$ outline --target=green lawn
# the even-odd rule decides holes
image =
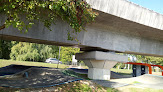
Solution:
[[[24,61],[20,61],[8,60],[0,59],[0,67],[4,67],[12,64],[21,65],[34,66],[39,66],[46,67],[50,67],[57,68],[57,64],[52,64],[40,62],[36,62]],[[68,66],[63,64],[59,64],[59,68],[68,68]]]
[[[147,88],[143,89],[139,88],[129,88],[129,91],[127,92],[163,92],[163,89],[155,89]]]
[[[57,64],[51,64],[42,62],[38,62],[24,61],[20,61],[8,60],[0,59],[0,67],[4,67],[12,64],[21,65],[33,66],[37,66],[50,67],[57,68]],[[118,73],[127,74],[131,74],[132,72],[132,70],[123,69],[119,69],[113,68],[110,70]],[[68,66],[63,64],[61,64],[60,63],[59,68],[68,68]],[[83,67],[86,68],[88,67]]]
[[[112,71],[123,74],[128,75],[129,75],[133,72],[130,68],[130,70],[126,69],[120,69],[112,68],[111,71]]]

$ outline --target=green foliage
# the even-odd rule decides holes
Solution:
[[[161,57],[148,56],[136,55],[137,59],[137,62],[149,63],[150,64],[162,65],[163,67],[163,58]]]
[[[107,88],[107,92],[119,92],[117,89],[111,88]]]
[[[59,51],[59,47],[58,46],[46,45],[33,43],[21,42],[17,42],[19,43],[12,41],[12,45],[13,45],[11,49],[10,57],[12,60],[27,61],[44,61],[48,58],[58,58]],[[63,63],[67,63],[67,61],[72,61],[72,55],[75,55],[75,53],[79,53],[80,49],[78,48],[65,47],[61,47],[60,55],[60,59]]]
[[[72,61],[72,55],[76,55],[74,54],[79,53],[80,49],[79,48],[65,47],[61,47],[61,53],[60,51],[61,57],[61,59],[60,60],[65,63],[68,61]]]
[[[21,31],[24,30],[25,30],[26,33],[30,27],[31,28],[36,22],[35,21],[37,20],[43,22],[45,27],[47,27],[50,31],[51,29],[50,27],[53,23],[54,25],[57,18],[61,18],[62,20],[67,22],[72,28],[73,29],[72,32],[75,33],[79,32],[83,29],[84,29],[85,24],[92,22],[97,15],[95,12],[93,12],[89,5],[88,5],[86,1],[80,0],[0,0],[0,13],[6,14],[7,18],[3,26],[0,27],[0,30],[11,25]],[[69,40],[73,40],[74,39],[70,36],[69,35]],[[70,30],[68,30],[69,32],[70,34]]]
[[[56,46],[45,45],[41,44],[30,43],[22,42],[17,43],[19,44],[14,45],[11,49],[10,58],[14,60],[27,61],[44,61],[48,58],[54,57],[52,58],[57,58],[58,54],[58,47]]]
[[[0,58],[7,59],[11,58],[10,57],[11,48],[12,44],[11,41],[0,40]]]
[[[123,63],[118,63],[113,67],[119,69],[123,69],[125,66],[125,64]]]

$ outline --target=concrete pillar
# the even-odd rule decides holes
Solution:
[[[93,52],[88,52],[80,53],[76,54],[76,59],[81,60],[83,60],[85,64],[89,67],[88,72],[88,78],[92,79],[105,80],[109,80],[110,78],[110,69],[114,66],[115,66],[117,62],[127,62],[128,58],[127,56],[118,55],[113,53],[104,52],[96,51],[91,51]]]

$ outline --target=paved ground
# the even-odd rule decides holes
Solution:
[[[111,71],[111,79],[116,79],[125,78],[129,78],[133,76],[131,75],[124,75]],[[88,69],[84,69],[72,68],[68,68],[70,69],[77,73],[82,74],[88,74]]]
[[[123,75],[113,72],[111,72],[111,80],[107,81],[103,80],[93,80],[91,81],[101,85],[105,87],[116,88],[125,87],[123,86],[128,86],[136,88],[138,87],[139,88],[148,88],[159,89],[163,89],[163,78],[162,76],[152,75],[148,74],[137,77],[133,77],[130,75]],[[83,69],[69,68],[71,69],[77,73],[86,74],[88,73],[88,69]]]
[[[94,82],[102,86],[112,88],[117,88],[130,85],[131,84],[123,83],[113,82],[105,80],[92,80],[92,82]]]
[[[107,82],[113,82],[120,83],[129,84],[130,86],[142,88],[148,88],[159,89],[163,89],[163,77],[161,76],[146,74],[138,77],[128,78],[117,79],[113,79]]]

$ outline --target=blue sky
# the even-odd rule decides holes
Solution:
[[[144,7],[157,12],[163,14],[163,0],[127,0],[130,1]]]

